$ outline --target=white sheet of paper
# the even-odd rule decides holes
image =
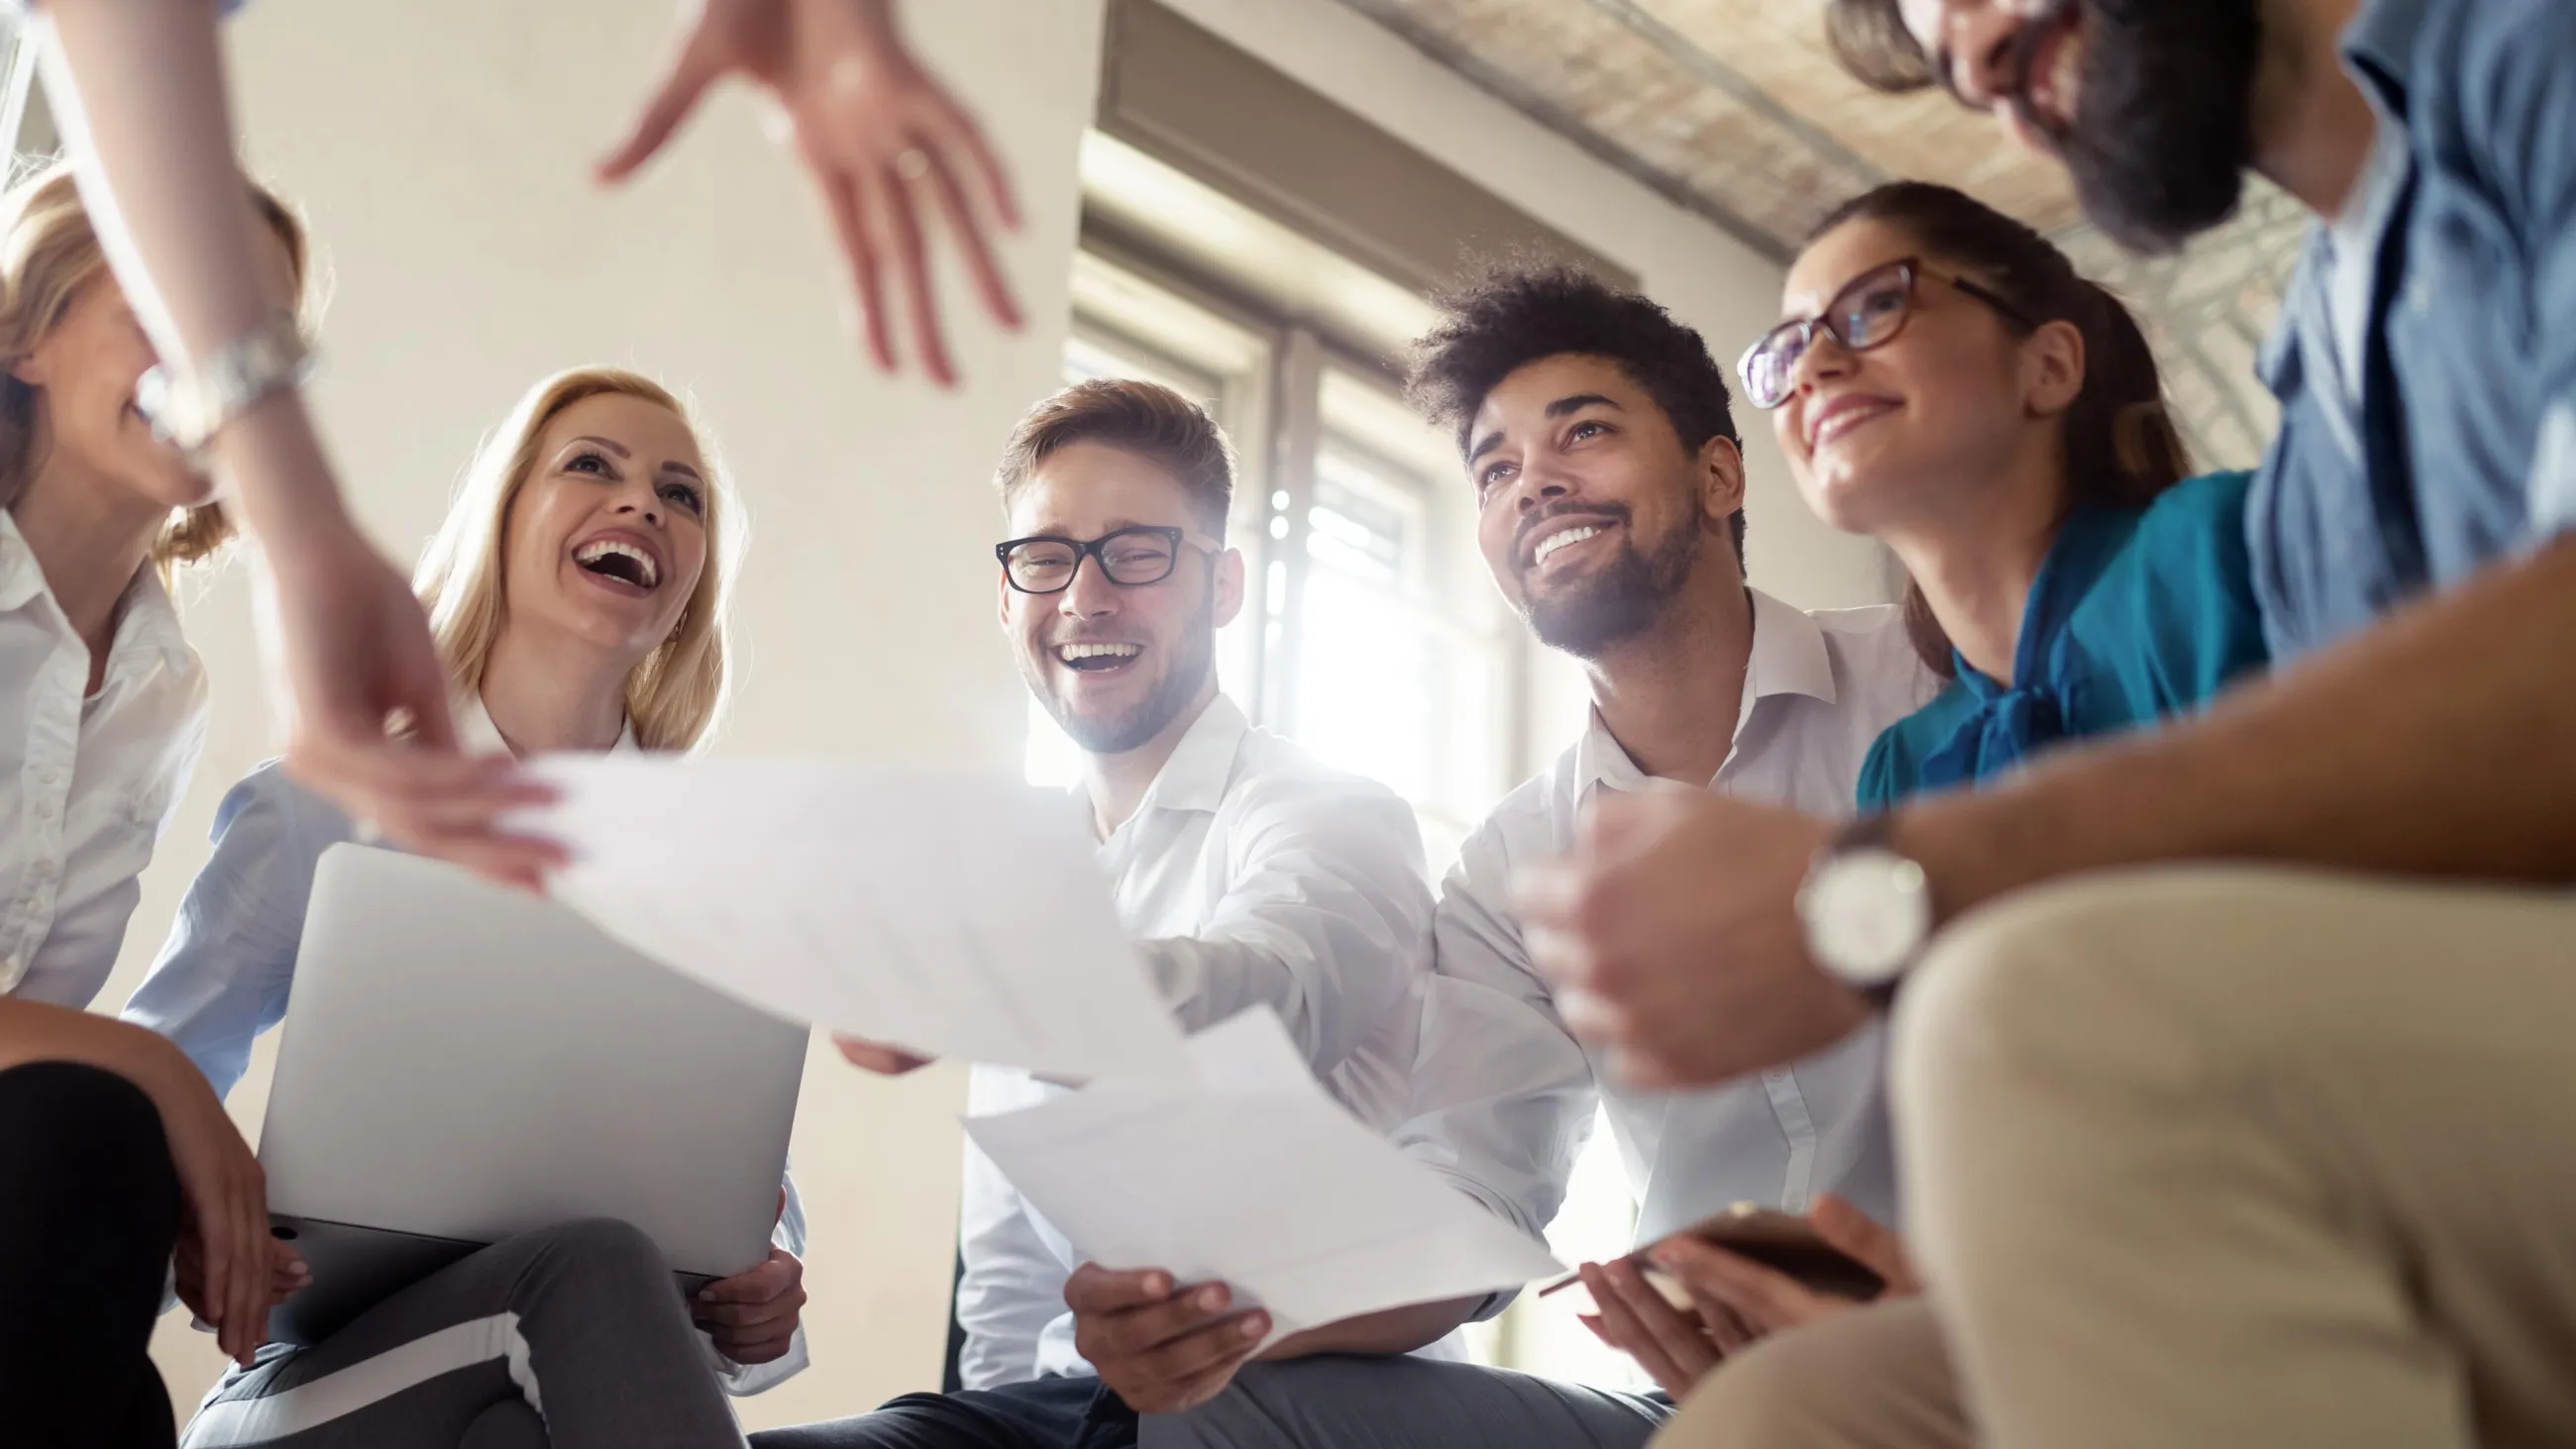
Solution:
[[[1079,805],[1063,794],[1004,780],[841,764],[700,760],[628,756],[549,756],[533,770],[561,796],[515,823],[568,845],[574,862],[554,877],[551,893],[636,949],[774,1014],[931,1055],[1027,1068],[1043,1075],[1081,1080],[1109,1073],[1150,1080],[1191,1080],[1183,1040],[1119,923]]]
[[[1195,1086],[1104,1080],[1034,1108],[967,1119],[966,1130],[1020,1192],[1090,1260],[1118,1269],[1162,1268],[1182,1282],[1224,1281],[1242,1303],[1270,1310],[1274,1338],[1362,1313],[1508,1288],[1562,1271],[1553,1256],[1351,1117],[1314,1082],[1275,1014],[1265,1008],[1244,1013],[1192,1037],[1187,1052],[1203,1074]]]

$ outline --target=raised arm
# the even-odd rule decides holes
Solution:
[[[915,58],[898,32],[892,0],[690,0],[665,71],[625,141],[598,168],[602,180],[621,181],[659,151],[717,79],[736,73],[768,92],[787,125],[788,139],[811,176],[848,264],[871,357],[883,371],[898,367],[892,290],[899,291],[924,373],[943,387],[957,379],[938,320],[922,216],[926,203],[951,233],[982,303],[1002,326],[1017,329],[1021,317],[988,241],[990,226],[1018,227],[1018,212],[1006,175],[973,118]]]
[[[290,767],[398,840],[509,879],[530,880],[557,852],[494,832],[494,815],[533,794],[505,764],[459,758],[445,708],[447,684],[408,584],[369,544],[351,519],[298,392],[288,385],[269,392],[214,432],[208,453],[246,532],[263,547],[275,598],[264,614],[286,694]],[[259,229],[235,158],[213,7],[207,0],[50,0],[37,15],[49,98],[79,164],[82,193],[115,274],[168,369],[192,377],[267,324],[285,305],[259,263]],[[388,739],[388,721],[408,720],[409,742]]]

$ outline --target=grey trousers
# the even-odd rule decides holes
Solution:
[[[1462,1363],[1386,1357],[1321,1356],[1309,1359],[1247,1365],[1222,1395],[1186,1415],[1143,1419],[1139,1449],[1576,1449],[1640,1449],[1674,1408],[1663,1396],[1627,1394]]]
[[[739,1449],[744,1443],[661,1252],[642,1232],[622,1222],[589,1219],[542,1230],[486,1248],[386,1300],[320,1345],[299,1351],[271,1345],[251,1369],[234,1372],[210,1396],[181,1438],[183,1449],[360,1449]]]

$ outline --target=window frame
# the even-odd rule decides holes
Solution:
[[[1393,456],[1360,433],[1328,426],[1324,397],[1326,373],[1339,373],[1401,405],[1393,367],[1364,342],[1330,331],[1310,317],[1284,314],[1086,217],[1078,249],[1070,335],[1075,340],[1128,353],[1174,374],[1194,374],[1218,383],[1218,415],[1238,450],[1238,477],[1227,541],[1246,555],[1250,677],[1230,685],[1250,719],[1286,734],[1296,722],[1302,613],[1312,565],[1308,552],[1317,470],[1327,445],[1349,452],[1387,476],[1421,486],[1421,512],[1435,537],[1457,528],[1472,542],[1472,522],[1445,520],[1442,511],[1460,502],[1442,493],[1420,463]],[[1530,645],[1524,631],[1497,629],[1492,640],[1477,641],[1494,652],[1496,699],[1505,724],[1493,746],[1500,770],[1489,791],[1496,800],[1535,767],[1526,756]],[[1159,293],[1237,334],[1244,346],[1234,358],[1179,343],[1117,310],[1121,284]],[[1472,641],[1472,632],[1442,622],[1449,638]]]

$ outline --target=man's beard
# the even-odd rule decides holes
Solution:
[[[2260,57],[2259,0],[2063,0],[2024,30],[2034,43],[2055,29],[2051,22],[2071,5],[2083,10],[2080,88],[2072,124],[2061,131],[2028,105],[2029,76],[2022,76],[2014,101],[2027,125],[2054,138],[2085,212],[2106,234],[2135,252],[2166,254],[2234,214],[2252,158],[2252,98]]]
[[[1685,524],[1650,555],[1637,549],[1623,509],[1618,554],[1549,598],[1525,593],[1524,612],[1535,634],[1544,644],[1587,661],[1597,660],[1609,647],[1640,634],[1653,625],[1686,584],[1697,562],[1702,540],[1700,527]]]
[[[1181,645],[1170,666],[1145,697],[1124,712],[1108,719],[1078,716],[1052,686],[1052,672],[1045,663],[1023,665],[1024,675],[1055,721],[1080,748],[1093,755],[1119,755],[1140,748],[1169,726],[1193,700],[1214,670],[1212,592],[1180,632]]]

